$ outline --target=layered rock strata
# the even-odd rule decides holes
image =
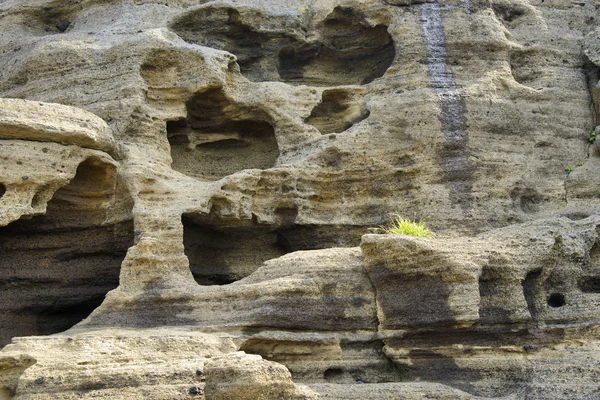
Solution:
[[[597,397],[598,307],[600,250],[598,171],[600,154],[592,132],[600,122],[600,31],[596,26],[600,1],[527,0],[251,1],[6,0],[0,7],[0,158],[0,345],[8,344],[0,354],[0,398],[208,398],[447,398],[500,397],[548,399]],[[391,212],[424,219],[437,232],[434,239],[364,234],[388,221]]]

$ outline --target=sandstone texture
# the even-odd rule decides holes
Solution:
[[[0,7],[0,347],[0,399],[467,399],[600,399],[600,140],[600,0],[4,0]],[[436,232],[432,239],[375,233],[395,213],[422,220]]]

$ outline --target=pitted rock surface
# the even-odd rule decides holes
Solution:
[[[184,399],[523,398],[599,398],[600,214],[600,154],[594,132],[600,124],[600,0],[287,0],[109,0],[5,0],[0,9],[0,329],[0,399]],[[396,214],[422,220],[436,232],[432,239],[372,233]]]

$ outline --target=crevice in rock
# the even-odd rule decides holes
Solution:
[[[586,82],[588,91],[590,95],[591,106],[593,110],[593,114],[594,120],[593,122],[594,126],[600,125],[600,66],[595,65],[587,58],[584,63],[583,69],[586,77]]]
[[[114,198],[117,175],[116,166],[106,163],[95,157],[90,157],[80,164],[73,179],[66,185],[56,191],[47,206],[47,213],[39,218],[62,229],[66,229],[70,227],[100,225],[105,221],[108,207]]]
[[[244,21],[245,16],[233,8],[215,5],[209,5],[181,16],[170,24],[171,29],[188,42],[224,50],[236,55],[241,73],[249,79],[255,81],[280,81],[317,86],[330,86],[352,84],[366,84],[383,75],[395,58],[395,48],[393,40],[385,25],[370,26],[365,20],[365,16],[352,8],[336,7],[326,19],[319,23],[306,23],[312,28],[303,28],[305,33],[292,35],[280,30],[258,30],[255,22],[251,24]]]
[[[529,312],[533,321],[537,321],[540,310],[539,299],[538,301],[539,295],[542,289],[541,277],[542,271],[540,270],[535,270],[527,273],[525,278],[522,283],[525,298]]]
[[[235,103],[226,96],[219,87],[197,94],[186,103],[187,118],[174,121],[168,121],[166,125],[168,139],[171,146],[172,169],[201,180],[213,181],[245,169],[264,169],[273,167],[279,155],[279,151],[273,127],[262,113],[247,109]]]
[[[596,268],[600,269],[600,239],[597,239],[596,241],[590,250],[589,257],[590,255],[590,261],[592,268],[596,269]]]
[[[580,290],[584,293],[600,293],[600,276],[597,271],[600,271],[600,241],[596,241],[589,251],[589,267],[584,268],[584,274],[578,281],[578,286]]]
[[[312,111],[310,116],[306,118],[305,122],[314,126],[323,134],[338,133],[345,131],[357,123],[365,119],[371,114],[367,108],[365,102],[358,99],[353,93],[343,89],[332,89],[323,91],[322,96],[322,100]]]
[[[0,183],[0,200],[3,197],[6,192],[6,186],[4,184]]]
[[[74,178],[66,185],[57,191],[47,205],[47,213],[28,220],[16,221],[0,229],[0,334],[0,346],[6,344],[14,336],[46,335],[64,331],[82,320],[102,302],[106,293],[118,286],[120,267],[128,248],[133,245],[133,222],[129,220],[105,224],[108,209],[114,206],[116,171],[115,167],[95,158],[89,158],[81,163]]]
[[[360,238],[366,233],[366,227],[361,226],[339,225],[292,225],[294,226],[284,227],[277,229],[277,233],[278,241],[283,248],[290,252],[300,250],[312,250],[337,247],[352,247],[360,245]]]

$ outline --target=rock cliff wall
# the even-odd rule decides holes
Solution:
[[[0,399],[143,398],[269,399],[506,398],[599,398],[600,212],[600,155],[593,131],[600,131],[600,0],[295,0],[291,1],[179,0],[5,0],[0,7],[0,286]],[[432,239],[370,234],[370,228],[387,223],[392,213],[424,218],[437,235]]]

